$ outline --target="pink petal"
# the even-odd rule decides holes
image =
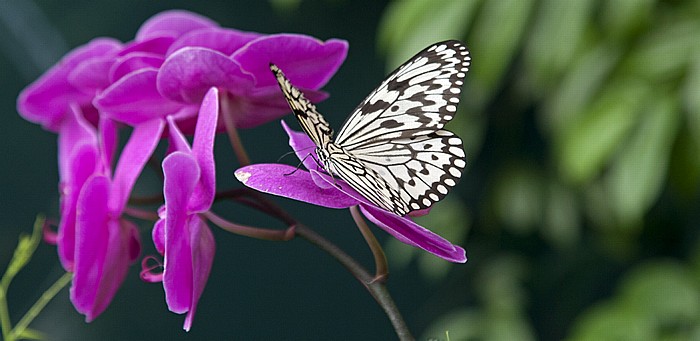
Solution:
[[[179,129],[172,116],[168,116],[166,119],[168,124],[168,155],[173,152],[178,151],[184,152],[188,154],[192,153],[189,143],[185,137]]]
[[[280,91],[278,85],[274,87],[257,88],[245,95],[234,95],[222,96],[222,100],[227,102],[228,113],[223,114],[233,115],[237,128],[252,128],[260,125],[280,118],[291,112],[289,106]],[[308,98],[315,103],[323,100],[328,97],[327,93],[320,91],[304,90]]]
[[[123,77],[95,97],[93,104],[98,108],[107,116],[117,121],[126,123],[133,126],[157,118],[162,118],[168,115],[176,112],[182,108],[182,104],[165,99],[161,96],[156,87],[156,80],[158,72],[156,69],[141,69]]]
[[[152,238],[155,248],[162,256],[165,252],[165,218],[160,218],[154,225],[152,232]],[[164,208],[164,206],[161,207]]]
[[[102,90],[110,85],[109,75],[109,71],[114,62],[114,56],[107,56],[103,57],[96,57],[78,64],[68,75],[67,79],[70,84],[78,90],[87,95],[94,96],[97,92]]]
[[[244,70],[254,75],[256,79],[256,86],[261,87],[265,86],[276,85],[276,81],[269,69],[269,63],[273,63],[280,67],[295,86],[302,88],[317,89],[324,85],[338,69],[346,57],[348,46],[346,41],[331,39],[324,42],[308,36],[296,34],[275,34],[261,37],[251,42],[230,56],[238,62]]]
[[[109,78],[110,82],[115,82],[131,72],[146,68],[159,68],[162,64],[164,60],[164,56],[156,54],[143,52],[134,52],[118,59],[112,66],[109,72]]]
[[[218,26],[218,24],[210,19],[192,12],[181,10],[169,10],[157,14],[145,21],[139,29],[136,35],[136,40],[141,41],[156,36],[166,35],[174,37],[178,37],[187,32],[203,28]]]
[[[98,130],[99,128],[99,141],[102,152],[101,154],[103,171],[107,174],[111,175],[111,171],[115,153],[117,148],[118,140],[118,131],[116,123],[112,120],[104,116],[102,116],[99,122]]]
[[[399,217],[391,213],[369,205],[361,204],[360,207],[364,215],[370,220],[403,243],[418,247],[439,257],[452,262],[463,263],[467,261],[465,249],[453,244],[436,234],[415,223],[408,218],[403,217]]]
[[[320,161],[316,153],[316,149],[317,147],[314,142],[310,139],[306,133],[292,130],[286,123],[285,121],[281,121],[282,126],[289,137],[289,144],[290,146],[297,156],[303,163],[306,168],[310,170],[315,170],[319,169],[318,162]]]
[[[189,310],[192,302],[192,282],[193,278],[192,249],[190,237],[188,230],[188,221],[187,202],[199,178],[199,169],[195,161],[191,156],[181,152],[176,152],[166,157],[163,163],[163,170],[165,175],[164,188],[166,210],[165,231],[165,251],[163,281],[167,304],[170,310],[176,313],[183,313]]]
[[[187,103],[200,103],[206,92],[212,87],[224,88],[234,93],[246,93],[253,85],[253,77],[241,71],[239,65],[224,54],[210,49],[197,47],[186,47],[177,51],[167,58],[158,72],[157,85],[158,91],[164,96],[175,101]]]
[[[189,32],[183,35],[171,45],[166,55],[169,55],[178,50],[185,47],[202,47],[217,51],[227,55],[231,54],[247,43],[263,35],[262,34],[253,32],[243,32],[238,30],[215,27],[210,27]]]
[[[190,212],[203,212],[209,210],[213,202],[216,190],[215,163],[213,152],[214,142],[219,112],[218,90],[215,88],[211,88],[203,99],[196,127],[192,149],[193,155],[197,161],[201,173],[198,185],[195,189],[190,200],[189,208]]]
[[[213,262],[215,250],[215,246],[214,237],[204,221],[196,215],[190,216],[189,230],[191,245],[191,253],[193,269],[191,301],[190,306],[184,324],[183,329],[189,331],[191,327],[199,299],[204,289],[210,273]]]
[[[79,107],[73,104],[70,108],[69,115],[60,126],[58,141],[58,150],[59,174],[61,181],[64,181],[72,175],[71,156],[76,145],[81,144],[93,144],[97,148],[97,138],[95,128],[89,123],[85,119]]]
[[[90,59],[115,53],[121,46],[119,42],[110,38],[97,38],[86,44],[73,50],[20,93],[17,103],[17,109],[21,116],[29,121],[41,124],[46,129],[53,131],[58,131],[60,122],[68,111],[69,103],[76,103],[81,106],[90,103],[93,95],[86,95],[68,83],[68,74],[74,70],[78,64]]]
[[[153,120],[136,126],[133,131],[119,158],[114,175],[112,193],[110,200],[110,209],[114,212],[121,212],[129,197],[134,184],[145,164],[153,153],[159,141],[165,124],[163,120]]]
[[[248,187],[255,189],[262,192],[285,197],[329,208],[346,208],[358,204],[357,200],[334,188],[320,188],[316,186],[309,173],[300,169],[288,165],[278,164],[255,164],[238,169],[235,173],[236,178]]]
[[[143,40],[137,41],[132,42],[125,46],[122,51],[119,52],[118,56],[125,56],[132,53],[138,53],[143,52],[161,55],[164,55],[165,53],[175,40],[175,37],[169,36],[159,36],[155,37],[151,37],[147,39]]]
[[[83,143],[75,147],[70,156],[71,170],[70,176],[66,181],[62,187],[61,204],[61,218],[58,229],[57,244],[58,254],[62,264],[67,271],[73,271],[76,244],[75,239],[76,219],[78,200],[81,191],[89,177],[93,175],[97,167],[99,153],[95,144]]]
[[[110,212],[107,207],[110,193],[110,183],[108,178],[104,176],[93,176],[85,185],[79,196],[77,211],[75,266],[73,282],[71,289],[71,300],[78,311],[86,315],[86,321],[90,322],[100,314],[108,306],[125,277],[127,272],[130,257],[133,253],[135,228],[133,224],[122,222]]]

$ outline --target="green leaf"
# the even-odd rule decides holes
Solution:
[[[670,261],[656,261],[641,265],[626,275],[620,286],[620,304],[627,309],[644,313],[649,316],[659,330],[668,326],[689,325],[695,323],[700,320],[700,292],[690,273],[683,265]]]
[[[621,50],[615,45],[600,43],[586,52],[577,59],[569,70],[565,73],[562,81],[547,98],[546,108],[543,112],[543,124],[554,134],[560,134],[572,124],[577,121],[589,103],[609,79],[611,73],[620,60]]]
[[[450,39],[462,39],[480,1],[469,1],[453,0],[449,1],[413,0],[396,2],[387,10],[387,14],[380,23],[379,36],[380,49],[384,48],[389,51],[387,64],[389,69],[393,69],[424,48],[435,42]]]
[[[612,302],[608,302],[594,306],[586,310],[581,316],[576,319],[572,332],[568,340],[573,341],[614,341],[637,341],[656,340],[654,329],[651,323],[641,313],[622,309],[617,305]]]
[[[609,195],[609,202],[613,207],[620,223],[624,226],[630,224],[635,227],[639,227],[644,213],[657,199],[665,182],[670,159],[670,152],[679,126],[680,114],[674,98],[669,95],[662,94],[651,101],[648,108],[644,110],[639,124],[632,137],[619,151],[606,178],[606,185]]]
[[[526,26],[534,5],[534,0],[503,0],[485,2],[481,8],[467,39],[467,43],[470,48],[474,62],[468,81],[472,83],[469,93],[470,102],[475,102],[480,107],[489,100],[499,85],[515,54],[522,41],[522,37],[526,30]]]
[[[532,82],[529,87],[537,96],[546,96],[558,81],[569,66],[584,41],[584,36],[597,2],[593,0],[565,1],[555,0],[543,0],[539,4],[535,19],[535,25],[532,30],[531,36],[527,44],[526,55],[526,61],[527,71]]]
[[[610,38],[619,43],[629,38],[644,28],[650,21],[652,12],[656,4],[656,0],[609,0],[601,3],[602,7],[600,11],[601,15],[601,25],[605,34],[606,38]]]
[[[680,20],[658,26],[645,37],[641,41],[633,50],[623,64],[622,73],[639,75],[649,80],[657,82],[671,80],[684,75],[690,62],[697,58],[700,47],[700,22],[694,18],[687,20]]]
[[[620,143],[633,127],[645,98],[650,90],[647,84],[636,79],[627,78],[610,83],[601,90],[599,97],[573,122],[569,126],[561,135],[555,137],[554,147],[562,177],[567,181],[577,184],[587,183],[600,172]]]
[[[692,136],[699,149],[700,149],[700,55],[697,55],[691,66],[689,67],[681,93],[682,99],[682,104],[685,110],[687,125]]]

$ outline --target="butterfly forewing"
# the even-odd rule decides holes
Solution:
[[[442,127],[454,117],[465,75],[470,66],[470,57],[466,47],[457,41],[446,41],[432,45],[420,52],[397,69],[355,109],[345,122],[334,142],[331,142],[332,132],[328,124],[309,101],[286,79],[282,73],[271,66],[290,105],[304,130],[315,143],[326,152],[330,146],[333,151],[328,153],[328,172],[339,177],[377,206],[401,216],[411,211],[427,208],[444,197],[458,181],[466,163],[461,139]]]
[[[463,81],[470,64],[470,57],[466,47],[457,41],[444,41],[430,46],[417,54],[394,71],[378,88],[371,92],[347,119],[337,136],[335,142],[349,149],[370,141],[404,138],[427,134],[443,128],[455,115]]]
[[[331,141],[333,133],[332,129],[329,124],[321,114],[316,109],[315,105],[308,100],[299,89],[293,86],[280,69],[275,64],[270,64],[270,68],[275,76],[282,91],[289,105],[299,122],[303,130],[317,146],[325,146]]]

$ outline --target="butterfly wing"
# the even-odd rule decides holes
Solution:
[[[390,211],[402,215],[411,210],[423,209],[442,199],[458,181],[466,162],[461,140],[451,132],[443,129],[444,125],[454,117],[465,75],[470,65],[470,57],[466,47],[457,41],[445,41],[430,46],[417,54],[397,69],[355,109],[341,129],[334,142],[382,179],[371,182],[386,182],[395,191],[385,191],[391,196],[398,194],[403,204]],[[364,186],[356,177],[348,179],[341,175],[353,188]],[[385,198],[381,201],[395,202],[397,198]]]
[[[293,86],[280,69],[275,65],[271,63],[270,68],[274,75],[289,105],[304,131],[318,147],[325,147],[331,141],[333,134],[332,128],[322,115],[316,110],[316,106],[307,99],[300,90]]]

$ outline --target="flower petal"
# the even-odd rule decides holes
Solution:
[[[187,47],[178,50],[166,59],[158,72],[157,85],[158,91],[165,97],[175,101],[187,103],[200,103],[207,91],[212,87],[224,88],[233,93],[244,94],[253,86],[253,77],[243,72],[238,64],[226,55],[210,49],[198,47]]]
[[[76,103],[81,106],[89,104],[93,95],[83,93],[71,85],[68,81],[68,75],[81,63],[90,59],[115,53],[121,47],[121,43],[111,38],[97,38],[86,44],[73,50],[20,93],[17,103],[17,109],[21,116],[29,121],[40,124],[46,129],[52,131],[58,131],[60,122],[68,111],[69,103]]]
[[[188,32],[182,36],[171,45],[166,55],[167,56],[180,49],[186,47],[202,47],[214,50],[222,53],[226,55],[230,55],[247,43],[263,35],[262,34],[253,32],[246,32],[230,29],[215,27],[210,27]]]
[[[209,276],[213,262],[215,250],[215,244],[213,235],[204,221],[197,215],[193,215],[190,219],[189,228],[189,236],[191,243],[191,253],[193,269],[192,284],[191,301],[187,315],[184,324],[183,329],[189,331],[191,327],[199,299],[202,294]]]
[[[181,109],[183,105],[179,103],[168,100],[161,96],[156,87],[157,70],[148,68],[136,71],[123,77],[95,97],[93,104],[105,115],[117,121],[125,123],[133,126],[157,118],[161,118],[174,113]]]
[[[112,192],[109,205],[112,212],[121,212],[128,199],[134,184],[145,164],[153,153],[158,143],[164,127],[164,120],[153,120],[136,126],[131,135],[121,154],[115,170],[113,182]]]
[[[87,95],[94,96],[97,92],[102,90],[110,85],[109,77],[109,71],[114,62],[114,56],[107,56],[99,58],[93,58],[77,65],[68,75],[67,79],[70,84],[78,90]]]
[[[465,249],[453,244],[436,234],[415,223],[408,218],[397,216],[391,213],[369,205],[361,204],[360,208],[364,215],[370,220],[403,243],[418,247],[448,261],[462,263],[467,261]]]
[[[110,182],[106,176],[93,176],[85,185],[79,196],[77,211],[75,264],[73,282],[70,292],[72,301],[76,309],[81,313],[86,315],[87,323],[95,319],[109,304],[126,276],[130,257],[133,253],[133,237],[135,230],[134,224],[123,223],[109,212],[107,204],[109,200],[110,190]]]
[[[221,97],[222,101],[226,101],[227,105],[221,107],[229,109],[223,114],[233,115],[236,127],[245,129],[254,127],[280,118],[286,115],[290,112],[289,106],[280,91],[278,86],[272,87],[256,88],[246,95],[230,95]],[[323,100],[327,98],[328,94],[322,91],[304,90],[308,99],[315,103]]]
[[[334,188],[320,188],[316,186],[309,173],[300,169],[288,165],[278,164],[255,164],[238,169],[235,173],[237,179],[247,186],[262,192],[285,197],[325,207],[334,208],[346,208],[357,204],[360,202]]]
[[[193,276],[191,242],[188,230],[189,216],[187,210],[187,202],[199,178],[199,169],[194,159],[188,154],[181,152],[175,152],[163,160],[165,207],[166,205],[165,234],[165,246],[163,283],[166,296],[166,301],[170,310],[176,313],[183,313],[189,310],[192,300],[192,280]]]
[[[175,40],[175,37],[169,36],[158,36],[156,37],[152,37],[144,40],[132,42],[125,46],[123,50],[119,52],[119,56],[125,56],[132,53],[138,53],[143,52],[156,54],[160,55],[164,55],[165,53]]]
[[[311,170],[315,170],[319,169],[318,163],[319,159],[316,153],[316,149],[317,147],[313,141],[303,132],[294,131],[287,125],[285,121],[281,121],[282,126],[289,137],[289,144],[291,148],[307,169]]]
[[[115,82],[131,72],[146,68],[159,68],[162,64],[164,60],[163,56],[158,54],[143,52],[135,52],[117,59],[109,71],[109,78],[110,82]]]
[[[203,99],[196,127],[192,148],[192,152],[201,172],[198,184],[195,188],[189,203],[189,212],[203,212],[209,210],[214,200],[216,189],[215,162],[213,153],[214,141],[219,113],[219,91],[215,88],[211,88]]]
[[[178,37],[187,32],[202,28],[218,26],[218,24],[210,19],[192,12],[181,10],[171,10],[158,13],[144,22],[139,29],[136,35],[136,41],[141,41],[156,36],[167,36]]]
[[[261,37],[251,42],[230,56],[239,63],[244,70],[254,75],[257,87],[275,85],[276,81],[269,69],[269,63],[274,63],[282,69],[295,86],[300,88],[317,89],[324,85],[338,69],[347,55],[348,43],[342,40],[331,39],[324,42],[309,36],[294,34],[275,34]]]

